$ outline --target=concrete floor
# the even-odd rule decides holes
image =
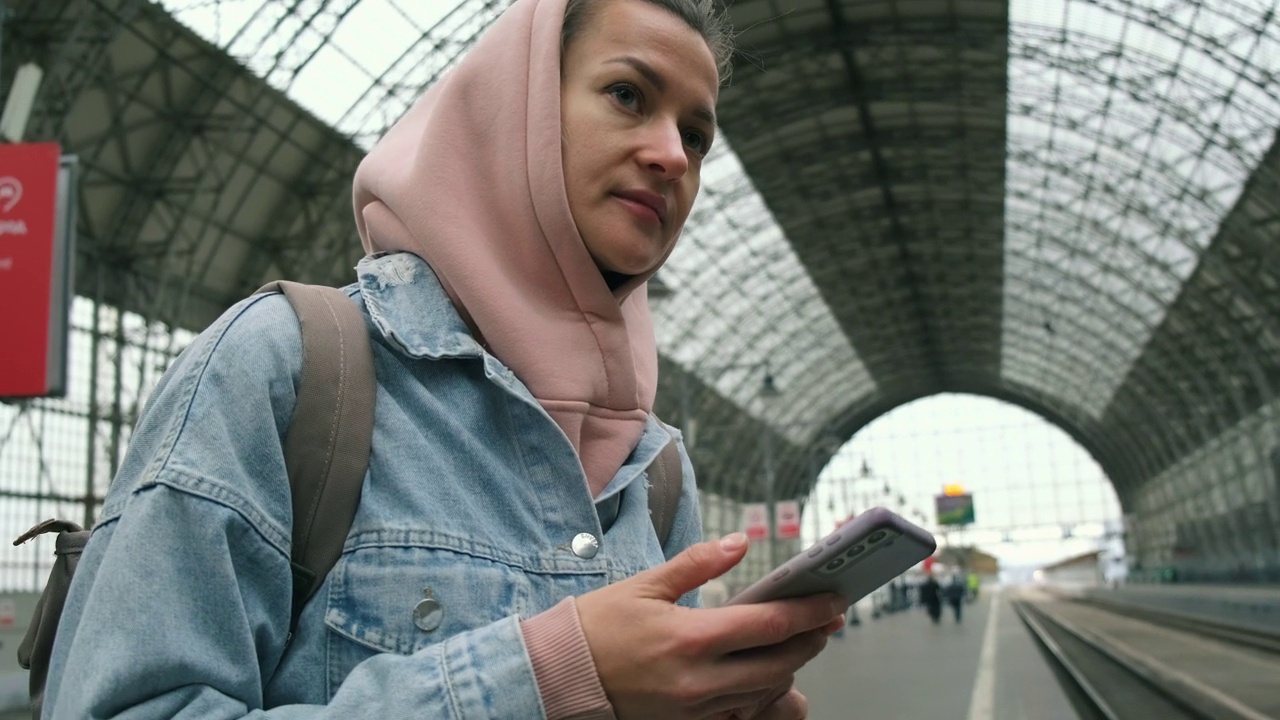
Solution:
[[[1003,598],[987,591],[976,603],[962,607],[962,623],[956,623],[948,607],[940,623],[935,626],[921,608],[872,620],[864,614],[861,626],[847,628],[843,638],[833,638],[824,653],[797,675],[797,686],[810,700],[810,720],[845,720],[852,718],[954,720],[1073,720],[1077,717],[1022,623]],[[991,624],[993,605],[996,621]]]

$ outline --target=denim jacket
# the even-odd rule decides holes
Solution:
[[[378,381],[373,450],[360,505],[340,560],[303,611],[296,636],[287,638],[291,603],[290,541],[291,503],[281,448],[299,382],[301,346],[296,318],[282,295],[253,296],[230,309],[178,358],[151,396],[81,561],[55,644],[43,718],[274,718],[545,718],[519,620],[668,559],[702,537],[692,467],[682,445],[683,494],[666,549],[660,547],[650,521],[645,469],[675,431],[651,417],[636,450],[594,501],[571,443],[518,379],[471,337],[428,265],[410,253],[367,257],[358,267],[358,283],[347,289],[368,316]],[[600,539],[599,554],[585,560],[571,553],[570,540],[584,531]],[[439,615],[414,615],[427,593],[440,607]],[[693,592],[681,604],[698,603]]]

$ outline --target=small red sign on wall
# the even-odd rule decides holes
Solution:
[[[801,536],[800,518],[800,510],[799,503],[795,501],[779,501],[775,508],[775,516],[776,538],[781,539],[795,539]]]
[[[743,514],[742,525],[750,540],[763,540],[768,538],[770,528],[767,505],[762,503],[744,504],[742,508]]]
[[[57,189],[61,153],[57,143],[0,145],[0,309],[0,397],[24,397],[46,395],[51,389],[50,356],[53,342],[63,342],[50,334],[54,266],[58,200]],[[67,310],[61,303],[56,303],[59,313]]]

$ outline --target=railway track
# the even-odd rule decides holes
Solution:
[[[1269,653],[1280,655],[1280,634],[1262,632],[1193,617],[1180,613],[1163,611],[1106,601],[1096,598],[1074,600],[1099,607],[1114,613],[1163,626],[1181,629],[1203,636],[1217,639]]]
[[[1039,599],[1017,599],[1011,603],[1042,649],[1080,716],[1089,720],[1280,720],[1280,650],[1260,634],[1250,637],[1217,624],[1134,611],[1116,612],[1113,606],[1067,602],[1046,595]]]

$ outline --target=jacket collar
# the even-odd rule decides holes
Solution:
[[[429,265],[411,252],[380,253],[363,258],[357,265],[358,283],[363,299],[375,326],[385,339],[410,357],[431,359],[460,358],[484,359],[487,373],[494,380],[512,389],[532,402],[536,402],[514,375],[494,357],[488,356],[472,335]],[[614,478],[595,500],[602,501],[616,494],[653,462],[661,449],[679,431],[666,427],[650,413],[639,442]]]
[[[357,265],[358,285],[374,324],[386,339],[412,357],[439,359],[464,357],[481,358],[484,354],[480,345],[473,337],[429,265],[411,252],[380,253],[363,258]]]

